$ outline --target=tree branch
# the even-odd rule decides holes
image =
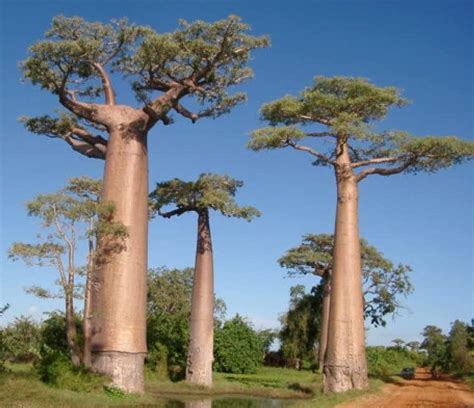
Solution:
[[[111,105],[115,105],[115,96],[113,88],[109,77],[107,73],[101,64],[96,62],[91,62],[91,64],[98,72],[101,79],[105,97],[105,104],[111,106]]]
[[[308,153],[316,157],[322,161],[329,164],[336,165],[336,163],[332,160],[326,156],[319,152],[309,147],[296,144],[295,142],[288,140],[286,144],[297,150],[303,151]]]
[[[399,166],[392,168],[368,168],[356,175],[355,180],[359,182],[368,176],[374,174],[385,176],[387,176],[400,173],[405,170],[416,161],[412,158],[411,158]]]
[[[333,137],[337,137],[337,135],[331,132],[307,132],[309,133],[304,134],[309,137],[326,137],[328,136]]]
[[[161,212],[161,210],[159,210],[157,211],[159,215],[166,218],[170,218],[173,216],[179,216],[187,212],[196,210],[195,208],[191,207],[183,207],[167,212]]]
[[[301,115],[298,117],[302,120],[305,120],[317,122],[322,124],[328,126],[330,125],[330,121],[326,119],[322,118],[317,118],[310,115]]]
[[[405,156],[401,156],[397,157],[387,157],[370,159],[352,163],[351,167],[354,168],[360,167],[372,164],[374,164],[391,163],[403,160]]]

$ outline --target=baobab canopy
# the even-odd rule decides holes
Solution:
[[[107,140],[90,132],[86,126],[93,126],[97,130],[103,130],[110,122],[110,114],[104,105],[95,102],[97,97],[104,96],[106,105],[115,105],[117,97],[110,76],[111,72],[123,75],[129,82],[147,118],[146,128],[150,129],[158,120],[168,125],[172,120],[172,111],[194,122],[201,117],[218,117],[246,99],[244,93],[230,93],[229,88],[252,77],[252,70],[247,65],[251,49],[269,46],[268,37],[248,36],[249,26],[241,22],[239,17],[232,16],[214,23],[199,21],[191,23],[181,19],[177,31],[169,33],[158,33],[149,27],[131,24],[125,19],[115,20],[108,24],[86,21],[80,17],[70,17],[58,16],[53,19],[52,26],[45,34],[46,39],[35,43],[29,50],[29,56],[21,64],[24,78],[59,96],[60,103],[71,112],[72,116],[62,114],[58,117],[44,116],[23,119],[28,129],[33,132],[63,139],[79,152],[90,157],[105,158]],[[193,113],[179,101],[186,96],[194,97],[197,110]],[[128,108],[123,105],[123,114],[128,113]]]
[[[338,77],[316,77],[312,86],[305,89],[297,96],[287,96],[263,105],[261,109],[261,118],[272,126],[255,130],[248,145],[251,150],[267,150],[288,147],[307,152],[314,157],[313,165],[335,165],[336,149],[322,150],[298,144],[304,138],[315,139],[344,137],[351,146],[349,150],[352,168],[363,168],[356,176],[357,182],[372,174],[389,175],[404,172],[433,171],[458,163],[465,159],[474,155],[474,143],[453,136],[441,137],[428,136],[424,137],[415,137],[403,131],[377,131],[371,126],[371,122],[385,117],[390,107],[401,107],[408,103],[395,87],[377,87],[364,78]],[[317,127],[310,131],[305,128],[311,124]]]
[[[376,248],[363,239],[360,239],[362,276],[364,300],[364,312],[365,318],[370,320],[371,324],[385,326],[386,324],[385,316],[389,314],[395,314],[401,306],[399,300],[400,295],[406,296],[414,290],[410,280],[411,267],[403,264],[396,265],[388,259]],[[331,274],[333,261],[334,239],[333,234],[305,234],[300,245],[290,249],[277,261],[281,266],[287,269],[289,276],[308,275],[323,276],[327,273]]]
[[[165,217],[170,217],[174,215],[180,215],[189,211],[197,211],[211,209],[220,212],[223,216],[243,218],[249,221],[256,216],[260,216],[260,212],[256,208],[248,206],[241,207],[237,205],[234,197],[238,188],[242,186],[243,182],[230,177],[207,173],[208,174],[201,174],[197,181],[193,182],[186,182],[179,179],[175,179],[157,184],[155,191],[150,194],[152,201],[152,207],[161,215]],[[172,204],[176,206],[174,210],[167,212],[162,209]]]

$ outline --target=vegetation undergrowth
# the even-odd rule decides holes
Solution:
[[[209,396],[226,397],[233,396],[287,399],[289,406],[299,408],[310,407],[317,403],[317,407],[331,407],[338,403],[349,400],[365,392],[351,392],[340,395],[327,396],[322,394],[322,379],[320,374],[315,374],[308,370],[300,370],[264,367],[257,370],[256,374],[238,374],[214,373],[215,384],[212,390],[187,384],[183,381],[178,382],[164,381],[157,379],[149,372],[147,376],[145,395],[126,395],[122,393],[116,393],[113,388],[104,387],[86,391],[75,391],[46,384],[41,381],[38,373],[31,364],[7,364],[7,369],[0,377],[0,407],[81,407],[136,406],[152,405],[156,407],[165,407],[168,400],[184,400],[201,396]],[[372,380],[369,392],[374,392],[382,382],[378,380]]]

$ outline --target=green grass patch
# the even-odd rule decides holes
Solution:
[[[227,398],[237,397],[244,398],[241,406],[237,400],[228,400],[237,407],[259,407],[258,398],[286,400],[285,407],[304,408],[308,407],[328,408],[367,392],[350,392],[340,395],[327,396],[322,394],[322,379],[320,374],[315,374],[308,370],[302,370],[262,367],[254,374],[235,374],[215,373],[213,389],[190,385],[183,381],[175,382],[158,380],[147,374],[145,395],[126,395],[106,387],[100,390],[91,390],[90,392],[67,390],[42,383],[32,365],[17,364],[8,366],[8,372],[0,376],[0,407],[40,408],[47,407],[101,407],[138,406],[169,407],[175,405],[167,405],[167,401],[173,400],[186,401],[203,399],[207,396],[217,400],[215,406],[221,406],[220,402],[227,404]],[[370,393],[376,391],[380,381],[371,381]],[[257,398],[250,404],[248,398]]]

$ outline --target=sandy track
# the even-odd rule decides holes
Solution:
[[[403,380],[398,383],[388,384],[383,387],[382,393],[371,395],[363,396],[347,403],[338,405],[337,408],[395,408],[408,407],[412,408],[419,407],[460,408],[474,408],[474,393],[470,391],[466,384],[449,378],[445,378],[436,380],[432,379],[429,371],[420,369],[416,373],[415,379],[411,380]]]

